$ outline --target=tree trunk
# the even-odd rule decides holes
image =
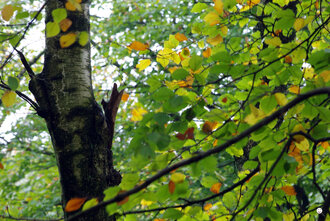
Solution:
[[[101,108],[96,102],[93,94],[91,78],[91,68],[90,47],[89,43],[83,47],[77,42],[67,48],[60,48],[59,39],[61,35],[71,32],[76,33],[83,31],[89,32],[89,1],[81,1],[82,11],[68,11],[68,17],[73,23],[68,31],[51,38],[46,38],[46,47],[44,65],[44,70],[30,81],[29,88],[34,95],[40,107],[38,114],[46,120],[48,128],[52,141],[55,153],[60,176],[62,191],[62,202],[63,208],[70,199],[76,197],[86,197],[90,198],[102,196],[103,192],[107,187],[118,185],[121,180],[121,176],[113,167],[113,162],[111,148],[114,120],[106,119]],[[51,12],[55,9],[60,8],[64,8],[64,1],[56,0],[48,0],[46,8],[46,23],[52,20]],[[79,219],[80,220],[114,220],[114,218],[108,217],[104,209]],[[65,212],[65,218],[69,217],[72,213]],[[105,106],[109,103],[105,102]]]

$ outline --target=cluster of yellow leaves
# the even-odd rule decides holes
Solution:
[[[141,121],[143,119],[143,115],[147,113],[147,111],[140,107],[136,108],[134,108],[131,112],[132,116],[131,121]]]
[[[164,67],[165,67],[170,63],[168,62],[172,61],[177,64],[179,64],[181,61],[180,57],[176,52],[169,48],[164,48],[164,49],[159,51],[157,55],[156,60],[158,62]]]
[[[1,13],[1,15],[3,20],[8,21],[10,20],[14,13],[14,9],[12,5],[8,4],[10,5],[6,5],[2,8]]]

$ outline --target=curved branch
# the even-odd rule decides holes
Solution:
[[[174,170],[181,167],[185,166],[203,159],[213,154],[218,153],[224,150],[249,135],[255,131],[268,124],[280,116],[299,103],[313,96],[324,94],[330,94],[330,87],[323,88],[319,88],[297,96],[297,97],[290,102],[262,120],[244,131],[240,134],[229,140],[223,144],[205,152],[202,152],[190,158],[181,161],[169,167],[163,169],[153,176],[149,178],[143,183],[135,187],[130,190],[118,195],[111,199],[100,203],[94,207],[76,214],[68,218],[68,220],[73,220],[97,209],[102,208],[112,203],[121,201],[126,197],[138,192],[143,189],[147,187],[155,181]]]

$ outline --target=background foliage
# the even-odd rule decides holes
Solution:
[[[94,0],[92,4],[91,31],[90,40],[93,47],[93,75],[95,94],[97,101],[108,96],[113,82],[117,82],[125,93],[117,119],[114,146],[115,165],[123,175],[123,180],[119,187],[112,187],[105,191],[105,201],[134,187],[164,168],[219,147],[242,133],[253,125],[286,105],[300,94],[329,85],[329,7],[326,1],[304,0],[270,0],[158,1],[149,0],[129,1],[112,1]],[[259,129],[202,160],[194,161],[158,179],[142,190],[119,202],[107,205],[108,214],[117,214],[119,220],[226,220],[230,219],[315,220],[317,216],[316,208],[329,209],[329,204],[323,204],[330,197],[329,188],[329,98],[327,93],[304,100],[269,123],[261,125]],[[43,30],[42,21],[44,14],[38,14],[43,2],[31,1],[8,1],[0,3],[2,18],[0,26],[1,55],[1,82],[2,92],[1,123],[10,117],[16,116],[15,125],[1,134],[0,167],[0,215],[7,217],[57,218],[61,216],[59,180],[53,152],[45,124],[24,101],[16,98],[16,89],[30,96],[27,86],[28,77],[24,72],[18,56],[10,56],[13,45],[25,54],[36,73],[42,71],[42,47],[33,48],[34,41],[29,38],[32,32]],[[98,203],[93,199],[80,206],[85,210]],[[19,43],[20,36],[25,38]]]

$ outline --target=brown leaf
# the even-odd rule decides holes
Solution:
[[[81,198],[75,197],[77,198],[73,198],[68,201],[65,207],[65,211],[68,212],[72,212],[80,209],[82,205],[83,205],[87,198],[86,197],[82,198]]]
[[[2,163],[0,161],[0,169],[4,169],[4,167]]]
[[[281,189],[289,196],[295,196],[297,194],[294,187],[292,186],[283,186]]]
[[[72,21],[70,19],[66,18],[67,19],[63,19],[60,23],[59,22],[60,28],[63,32],[65,32],[69,29],[72,24]]]
[[[122,205],[128,202],[129,198],[129,196],[126,197],[122,200],[118,202],[117,201],[117,205]],[[120,190],[118,194],[120,194],[126,192],[126,191],[121,190],[121,192]]]
[[[175,183],[171,180],[170,179],[168,186],[168,187],[170,194],[173,194],[175,190]]]

